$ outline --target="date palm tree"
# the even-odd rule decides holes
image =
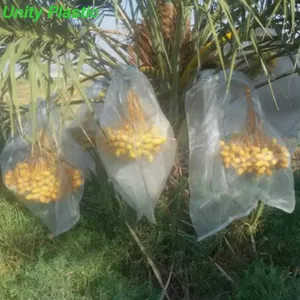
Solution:
[[[171,0],[113,1],[45,1],[3,0],[0,9],[0,64],[2,100],[4,94],[8,96],[8,100],[3,104],[2,114],[10,118],[10,122],[21,113],[22,108],[16,95],[18,87],[17,77],[25,77],[29,80],[31,95],[30,103],[33,107],[39,90],[46,98],[50,98],[50,85],[54,82],[49,68],[54,64],[60,69],[65,88],[64,92],[75,89],[83,95],[82,82],[102,75],[109,78],[109,70],[121,63],[134,65],[146,74],[152,82],[163,109],[174,126],[178,128],[184,115],[182,98],[201,70],[208,67],[219,69],[241,70],[252,76],[260,72],[264,73],[271,88],[272,77],[269,72],[276,58],[297,53],[300,45],[298,4],[294,1],[282,0],[266,0],[250,1],[246,0],[230,1],[219,0],[211,1]],[[66,19],[55,17],[47,18],[48,7],[53,4],[69,8],[80,8],[93,4],[101,9],[99,15],[96,19]],[[4,6],[24,8],[27,4],[44,11],[39,21],[35,22],[31,19],[8,19],[3,17]],[[117,30],[104,30],[101,25],[110,17],[116,18]],[[87,65],[93,70],[93,74],[85,74],[82,65]],[[21,66],[21,74],[16,76],[15,65]],[[86,96],[81,97],[87,101]]]
[[[300,18],[297,2],[290,0],[238,0],[234,1],[216,0],[195,1],[189,0],[128,0],[124,1],[108,0],[82,0],[72,1],[60,0],[50,1],[16,0],[12,1],[4,0],[0,6],[0,88],[1,92],[0,107],[1,133],[5,134],[14,128],[15,120],[20,121],[20,116],[26,109],[17,97],[18,79],[24,77],[29,80],[30,92],[29,106],[36,110],[36,99],[39,94],[49,100],[54,86],[60,98],[67,106],[73,104],[67,95],[76,91],[92,111],[91,105],[84,92],[83,83],[103,76],[109,79],[111,70],[122,63],[135,66],[147,75],[152,83],[162,108],[174,128],[179,145],[185,147],[186,133],[185,126],[184,95],[204,68],[229,69],[228,87],[233,70],[240,70],[252,76],[262,73],[266,75],[266,81],[272,92],[272,83],[275,79],[270,72],[276,63],[276,59],[283,56],[293,57],[298,54],[300,44],[299,27]],[[55,16],[48,18],[47,14],[51,5],[58,5],[66,9],[80,9],[86,6],[93,5],[99,8],[99,15],[94,19],[66,19]],[[23,8],[27,5],[43,10],[41,18],[35,23],[33,19],[11,18],[3,18],[3,10],[5,6]],[[109,18],[114,20],[116,25],[114,30],[104,30],[103,25]],[[54,80],[51,68],[54,64],[58,70],[60,80]],[[87,66],[93,71],[87,75],[82,66]],[[295,61],[295,68],[282,77],[294,72],[299,72]],[[16,75],[16,65],[21,69],[20,74]],[[31,124],[35,126],[34,117]]]

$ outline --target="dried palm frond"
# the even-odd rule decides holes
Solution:
[[[160,20],[162,31],[163,37],[167,40],[173,39],[174,35],[177,17],[177,12],[175,7],[173,3],[171,2],[166,2],[159,5],[159,12]]]
[[[294,172],[300,170],[300,147],[298,146],[295,151],[291,157],[291,162],[292,168]]]
[[[135,24],[135,34],[133,40],[131,40],[131,48],[127,47],[128,51],[133,49],[135,53],[133,55],[132,51],[129,53],[131,62],[136,63],[136,57],[139,57],[141,68],[148,70],[155,70],[155,72],[151,72],[151,76],[159,75],[158,71],[158,64],[156,52],[153,43],[153,39],[150,28],[151,21],[145,16],[141,23]],[[165,46],[167,56],[171,61],[173,44],[175,37],[176,25],[179,19],[177,8],[172,1],[157,0],[155,3],[155,7],[157,12],[157,16],[161,27],[161,31]],[[190,41],[191,39],[191,34],[190,17],[185,22],[186,24],[183,30],[179,45],[180,49],[180,57],[179,62],[182,62],[179,69],[182,70],[185,68],[187,61],[191,58],[191,53],[194,54],[193,45]]]
[[[186,68],[188,64],[191,60],[197,53],[196,52],[194,40],[190,42],[185,42],[182,46],[180,50],[181,65],[181,69],[179,70],[183,71]]]
[[[137,55],[142,63],[145,65],[149,66],[153,66],[154,64],[155,59],[155,55],[152,44],[151,37],[146,21],[144,21],[144,22],[140,24],[136,24],[134,41],[133,46]]]
[[[185,25],[185,29],[183,41],[183,44],[186,44],[190,42],[191,38],[191,20],[192,19],[188,18]]]

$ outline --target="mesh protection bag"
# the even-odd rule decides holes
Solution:
[[[88,106],[84,103],[77,108],[74,119],[64,132],[62,143],[62,148],[65,155],[67,161],[71,164],[77,168],[81,170],[87,179],[91,179],[91,172],[96,175],[96,159],[95,155],[96,141],[96,132],[97,126],[96,121],[94,116],[101,115],[103,108],[103,103],[91,103],[93,111],[93,113],[89,111]]]
[[[56,236],[68,230],[76,224],[79,219],[79,203],[82,197],[84,184],[84,179],[82,173],[65,161],[60,148],[60,126],[61,121],[59,113],[51,107],[49,119],[45,101],[39,101],[36,113],[36,137],[33,141],[32,114],[23,123],[23,133],[17,136],[12,136],[3,151],[0,157],[0,165],[6,187],[12,191],[31,211],[35,215],[40,218],[43,222],[51,231]]]
[[[100,118],[101,130],[97,139],[97,147],[103,164],[118,193],[137,213],[138,219],[145,215],[150,222],[155,222],[154,210],[158,200],[164,188],[165,184],[175,160],[176,144],[172,128],[161,110],[148,79],[134,67],[124,67],[119,69],[114,73],[104,101],[103,111]]]
[[[227,83],[222,72],[214,76],[212,69],[202,72],[199,80],[186,95],[186,110],[189,133],[190,158],[189,181],[191,197],[190,202],[190,216],[200,240],[212,235],[225,227],[234,220],[246,216],[256,207],[259,199],[269,205],[290,213],[294,210],[295,199],[289,153],[276,131],[268,123],[262,110],[256,94],[249,79],[242,72],[233,72],[230,90],[226,95]]]
[[[109,85],[109,81],[104,77],[96,81],[90,86],[85,90],[87,96],[89,100],[93,101],[97,101],[103,99],[105,96],[107,89]]]
[[[95,141],[97,125],[95,117],[101,115],[103,108],[103,103],[91,103],[93,112],[90,111],[86,103],[83,103],[77,107],[74,117],[71,123],[64,132],[64,137],[62,140],[62,145],[67,161],[82,171],[87,179],[91,179],[91,173],[97,176],[96,164],[97,158],[95,155],[96,139]],[[95,82],[84,91],[90,101],[98,101],[104,98],[109,83],[107,79],[103,77]],[[75,150],[71,147],[75,147]]]

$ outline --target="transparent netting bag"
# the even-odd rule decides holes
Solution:
[[[98,126],[96,119],[101,115],[103,108],[103,99],[105,96],[109,82],[104,77],[91,84],[85,91],[86,95],[90,103],[90,108],[85,102],[75,107],[77,108],[73,112],[73,116],[72,120],[64,131],[64,136],[62,140],[62,146],[66,157],[68,161],[82,171],[87,179],[91,179],[93,174],[97,176],[99,171],[96,166],[99,162],[97,158],[95,150],[96,146],[96,133]],[[73,147],[75,147],[75,152],[73,148]]]
[[[242,72],[233,72],[230,90],[226,94],[227,82],[222,71],[215,75],[212,70],[202,71],[199,80],[187,94],[186,99],[186,111],[188,124],[190,153],[189,166],[189,180],[191,197],[190,202],[190,216],[200,240],[212,235],[225,227],[234,220],[246,216],[256,207],[258,199],[271,206],[290,212],[294,211],[295,201],[292,172],[290,162],[289,152],[277,133],[266,119],[250,80]]]
[[[97,174],[96,167],[96,163],[97,159],[96,154],[96,133],[97,129],[96,116],[101,115],[103,108],[103,103],[91,103],[92,111],[89,110],[87,104],[83,103],[76,109],[72,122],[65,128],[63,133],[62,144],[62,148],[66,158],[68,162],[75,166],[77,168],[81,170],[87,179],[91,179],[92,173],[96,175]]]
[[[118,193],[137,213],[138,219],[145,215],[151,222],[155,222],[154,209],[163,190],[175,160],[176,144],[172,128],[162,111],[158,103],[151,85],[146,77],[136,69],[132,67],[124,67],[115,71],[105,97],[103,111],[100,117],[101,130],[97,139],[97,145],[101,160]]]
[[[39,217],[50,230],[56,236],[68,230],[74,226],[79,219],[79,203],[82,197],[84,184],[84,178],[82,173],[67,162],[64,157],[60,147],[60,125],[61,123],[60,114],[52,107],[49,114],[46,108],[46,101],[39,101],[36,112],[36,121],[35,130],[33,129],[32,122],[33,114],[31,113],[23,121],[22,129],[18,130],[19,134],[15,134],[11,136],[0,157],[0,164],[4,183],[31,211],[35,216]]]
[[[96,102],[103,100],[107,91],[107,89],[109,85],[109,81],[104,77],[103,77],[98,80],[97,80],[87,88],[86,88],[85,92],[89,100],[93,102],[95,101]]]

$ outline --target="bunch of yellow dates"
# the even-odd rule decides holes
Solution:
[[[47,203],[57,201],[64,193],[65,188],[59,175],[58,165],[53,161],[42,158],[35,158],[34,161],[29,160],[17,164],[14,169],[7,171],[4,177],[4,181],[7,187],[15,191],[18,195],[22,196],[29,201],[34,201],[42,203]],[[71,187],[72,191],[76,191],[84,182],[80,171],[68,166],[64,170],[66,171]]]
[[[117,157],[122,156],[133,159],[141,158],[142,156],[146,157],[149,162],[152,162],[155,154],[159,152],[161,145],[166,142],[166,138],[160,135],[158,129],[154,126],[150,126],[147,128],[142,127],[137,129],[135,127],[125,123],[124,127],[117,129],[108,128],[104,129],[105,134],[106,138],[104,139],[111,152],[113,152]]]
[[[232,141],[227,143],[223,141],[220,141],[220,150],[221,158],[225,168],[233,168],[237,175],[242,175],[247,173],[254,174],[258,176],[271,176],[274,170],[283,168],[288,168],[289,164],[289,152],[284,146],[277,144],[276,139],[273,139],[272,142],[263,146],[246,146],[242,144],[237,141]]]

